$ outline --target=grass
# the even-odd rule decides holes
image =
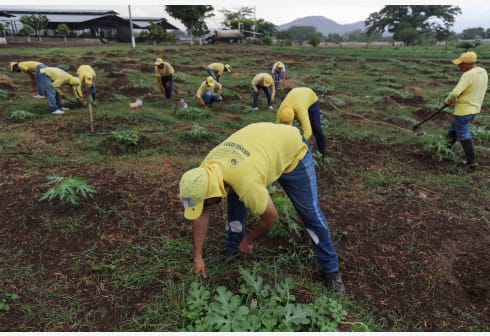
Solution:
[[[151,93],[137,111],[129,111],[128,106],[137,96],[122,93],[107,80],[109,73],[98,71],[99,92],[107,96],[94,104],[96,134],[90,134],[86,107],[67,113],[60,122],[48,114],[46,102],[33,100],[23,92],[16,94],[27,99],[8,100],[1,112],[0,151],[25,151],[33,154],[14,157],[15,176],[26,181],[55,172],[83,172],[88,184],[96,183],[99,196],[84,203],[83,208],[74,212],[52,205],[41,208],[36,222],[19,214],[19,225],[34,242],[30,247],[3,242],[0,250],[0,299],[16,293],[20,298],[9,303],[10,309],[23,316],[12,329],[23,331],[83,331],[87,330],[130,331],[175,331],[183,328],[182,310],[190,284],[193,280],[191,225],[166,207],[177,208],[175,192],[179,175],[187,169],[198,165],[209,150],[233,131],[253,122],[275,120],[275,114],[265,108],[265,96],[260,96],[261,109],[253,111],[250,82],[254,73],[270,71],[270,65],[258,62],[240,46],[233,46],[244,56],[232,58],[234,71],[223,75],[225,103],[217,103],[210,110],[199,105],[193,94],[206,73],[195,69],[198,59],[226,60],[230,57],[225,50],[184,46],[139,46],[133,57],[127,44],[90,49],[81,47],[57,48],[2,48],[3,55],[20,55],[24,58],[64,56],[68,59],[89,55],[96,69],[107,64],[106,58],[121,58],[139,65],[127,74],[129,88],[144,89]],[[354,113],[368,120],[410,124],[420,119],[412,107],[396,102],[389,105],[383,97],[410,99],[406,87],[419,86],[426,104],[436,109],[459,75],[451,64],[440,64],[439,60],[450,60],[460,53],[452,47],[360,48],[313,48],[255,47],[272,61],[278,53],[289,59],[288,77],[316,90],[321,97],[321,109],[327,113],[323,125],[334,151],[343,150],[348,160],[336,152],[324,162],[317,162],[320,195],[332,215],[329,221],[336,244],[342,242],[345,223],[337,217],[344,209],[335,207],[357,193],[373,199],[407,182],[436,192],[439,200],[465,188],[469,194],[479,192],[488,199],[488,182],[480,171],[471,176],[462,173],[453,161],[441,156],[440,168],[426,168],[427,174],[420,176],[407,168],[404,160],[396,161],[392,156],[398,146],[424,157],[434,151],[423,146],[436,142],[446,126],[442,122],[427,124],[428,136],[420,139],[385,125],[354,118],[348,115]],[[314,257],[304,230],[295,239],[287,227],[277,235],[284,238],[272,247],[263,242],[255,247],[255,260],[242,264],[276,283],[291,275],[295,284],[314,297],[324,294],[326,289],[317,281]],[[351,297],[344,300],[350,315],[371,330],[407,331],[422,328],[394,312],[386,312],[387,320],[373,317],[377,298],[367,291],[360,302]],[[142,73],[138,68],[162,55],[177,68],[174,99],[169,103],[161,100],[153,73]],[[147,142],[136,150],[116,154],[108,150],[113,132],[135,132]],[[215,287],[236,277],[235,266],[208,268],[208,284]],[[372,145],[385,150],[365,165],[361,158],[353,157],[343,145],[364,148]],[[359,235],[373,241],[379,229],[394,233],[409,224],[397,222],[387,229],[378,221]],[[216,211],[215,218],[219,227],[209,228],[215,241],[209,241],[208,250],[221,249],[223,213]],[[376,278],[378,294],[389,295],[390,289],[375,266],[367,265],[359,270]],[[490,119],[486,118],[476,131],[487,147]],[[12,75],[19,87],[29,88],[29,80],[25,75],[8,73],[3,68],[0,73]],[[99,178],[95,167],[109,171],[114,179],[106,182]],[[184,111],[175,111],[176,101],[183,96],[190,106]],[[65,246],[66,250],[53,251],[46,247],[50,242]],[[472,215],[479,212],[467,202],[461,206]],[[18,113],[15,122],[9,119],[16,111],[29,111],[34,117]],[[406,253],[415,253],[420,247],[413,240]],[[482,46],[480,59],[489,59],[490,51]],[[304,61],[319,71],[310,74],[305,71]],[[134,133],[124,133],[120,138],[128,137],[134,144]],[[361,258],[339,250],[344,258]],[[278,107],[284,92],[280,92],[274,106]]]

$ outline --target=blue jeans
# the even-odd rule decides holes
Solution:
[[[312,132],[315,138],[318,145],[323,144],[324,142],[325,136],[321,125],[320,114],[319,102],[317,101],[309,107],[308,111]]]
[[[464,140],[471,139],[470,125],[472,121],[476,116],[476,114],[470,114],[472,115],[458,116],[454,116],[454,117],[450,126],[449,131],[452,132],[450,131],[456,132],[457,136],[461,142],[461,140]]]
[[[164,94],[166,99],[170,99],[172,94],[173,84],[173,76],[161,76],[160,79],[164,89]],[[165,87],[165,85],[168,81],[168,87]]]
[[[41,63],[36,68],[36,74],[35,72],[36,80],[36,86],[38,94],[38,95],[43,96],[44,96],[44,93],[39,79],[38,81],[40,74],[40,70],[47,67],[46,65]]]
[[[59,95],[53,87],[52,84],[51,79],[45,74],[40,73],[38,78],[42,89],[43,95],[47,97],[49,107],[50,107],[51,112],[53,112],[57,110],[62,108],[62,104],[61,99]]]
[[[279,88],[280,81],[282,77],[282,70],[275,70],[274,73],[274,84],[277,91]]]
[[[330,236],[328,222],[320,207],[318,196],[316,175],[313,158],[309,149],[304,158],[299,162],[297,167],[292,172],[281,175],[278,181],[291,201],[304,224],[308,233],[312,239],[314,251],[320,268],[326,273],[337,272],[339,267],[338,262],[338,256]],[[228,249],[233,249],[237,250],[240,243],[244,237],[248,211],[243,203],[239,199],[234,190],[229,190],[227,198],[228,208],[226,229],[227,233],[226,245]]]
[[[96,94],[96,86],[95,81],[90,88],[90,92],[92,96],[92,98],[95,102]]]
[[[202,95],[202,99],[204,100],[206,106],[211,106],[213,102],[218,102],[222,100],[218,95],[212,92],[206,92]]]
[[[219,82],[219,76],[217,76],[217,75],[214,71],[209,68],[206,68],[206,72],[210,75],[209,76],[213,77],[214,80],[218,82]]]
[[[267,102],[268,106],[271,106],[271,91],[269,87],[259,86],[257,86],[258,90],[262,89],[266,95],[267,99]],[[254,90],[253,95],[253,107],[258,107],[258,98],[259,92],[256,93]]]

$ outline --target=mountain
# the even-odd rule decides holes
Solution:
[[[351,24],[339,24],[332,20],[322,16],[308,16],[302,18],[296,19],[291,22],[278,26],[280,31],[285,30],[293,26],[314,26],[317,30],[319,32],[326,36],[329,34],[338,34],[342,35],[346,33],[351,32],[355,30],[364,30],[365,26],[363,21],[356,22]]]

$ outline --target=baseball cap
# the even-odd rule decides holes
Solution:
[[[278,112],[278,118],[277,118],[279,123],[282,124],[292,125],[294,118],[294,111],[291,105],[288,104],[281,106]]]
[[[155,65],[159,65],[164,63],[163,59],[161,58],[157,58],[154,64]]]
[[[231,72],[231,66],[228,64],[226,64],[225,67],[228,72]]]
[[[10,62],[10,71],[13,72],[14,66],[18,64],[18,62]]]
[[[212,76],[209,76],[206,78],[206,82],[208,86],[214,86],[215,84],[215,82]]]
[[[190,170],[183,174],[179,183],[180,192],[179,196],[184,205],[184,216],[186,219],[193,220],[197,218],[201,215],[203,209],[204,201],[206,198],[208,190],[208,175],[206,169],[199,167]]]
[[[477,54],[474,52],[464,52],[466,53],[462,53],[458,59],[456,59],[452,60],[452,63],[458,65],[462,63],[475,63],[477,59]]]
[[[280,61],[278,61],[277,64],[277,68],[279,68],[279,69],[283,67],[283,63]]]

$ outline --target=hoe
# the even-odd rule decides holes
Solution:
[[[426,122],[433,118],[444,110],[449,105],[443,105],[443,106],[431,114],[422,121],[412,127],[413,132],[418,136],[421,136],[426,134],[426,133],[420,126]]]

